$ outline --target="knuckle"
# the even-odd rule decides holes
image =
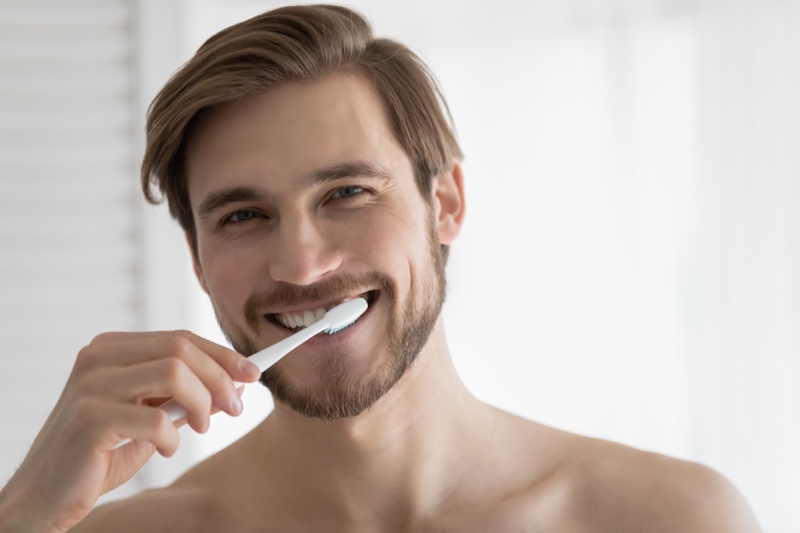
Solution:
[[[87,367],[93,366],[99,359],[101,355],[101,350],[93,343],[82,348],[77,355],[75,365],[76,369],[84,369]]]
[[[169,336],[168,345],[169,353],[175,356],[183,358],[187,356],[194,346],[191,340],[184,336],[178,334],[174,334]]]
[[[186,373],[187,369],[186,365],[180,358],[174,357],[169,357],[161,361],[161,369],[162,377],[168,381],[174,383],[180,381]]]
[[[81,372],[73,378],[73,381],[76,391],[83,395],[90,394],[95,391],[96,378],[97,370],[90,368],[83,368]]]
[[[106,342],[112,339],[115,333],[111,332],[104,332],[95,336],[89,344],[96,344]]]
[[[90,344],[80,349],[73,365],[73,373],[77,376],[82,376],[101,366],[106,356],[106,352],[96,345]]]
[[[108,411],[102,403],[93,399],[83,398],[73,404],[72,419],[67,429],[67,434],[70,441],[77,443],[86,443],[95,441],[102,435],[107,432],[113,421],[108,415]]]
[[[194,345],[194,335],[191,331],[187,330],[176,330],[170,332],[169,337],[172,341],[181,346],[186,346],[186,347]]]
[[[213,402],[212,397],[208,390],[204,388],[198,388],[193,391],[190,397],[187,396],[184,400],[187,403],[186,407],[190,417],[205,416],[210,414]]]
[[[210,412],[212,406],[213,400],[211,392],[204,388],[199,391],[202,398],[200,400],[205,410]]]
[[[97,335],[91,340],[90,345],[94,345],[107,343],[119,341],[123,339],[125,334],[117,331],[111,331],[109,332],[103,332]]]

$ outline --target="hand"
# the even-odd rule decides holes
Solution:
[[[175,453],[179,442],[177,428],[188,422],[193,429],[202,433],[208,430],[210,415],[220,410],[236,417],[241,411],[241,400],[233,382],[254,382],[261,376],[258,368],[236,352],[185,331],[148,333],[108,333],[98,336],[78,354],[74,367],[60,398],[36,439],[23,463],[0,494],[0,509],[13,512],[16,521],[26,523],[26,531],[66,531],[86,517],[100,496],[130,479],[156,451],[167,458]],[[166,413],[157,406],[171,398],[186,409],[188,417],[173,424]],[[135,441],[114,450],[124,438],[131,438]]]

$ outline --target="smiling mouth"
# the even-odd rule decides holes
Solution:
[[[264,315],[267,320],[281,327],[294,331],[307,327],[323,318],[327,311],[347,300],[353,299],[351,298],[345,298],[340,300],[334,301],[324,306],[313,310],[309,309],[302,312],[272,313]],[[379,295],[379,290],[371,290],[352,298],[364,298],[370,307]]]

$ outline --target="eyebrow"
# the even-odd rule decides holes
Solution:
[[[333,181],[349,178],[372,178],[384,181],[390,179],[390,173],[386,168],[367,161],[361,161],[348,162],[316,171],[306,180],[305,187],[318,186]],[[267,195],[254,188],[242,186],[221,189],[208,194],[198,207],[198,218],[202,220],[210,216],[216,210],[230,203],[262,201]]]
[[[331,181],[347,178],[376,178],[385,180],[390,178],[389,171],[385,168],[370,162],[361,160],[361,161],[348,162],[314,172],[314,173],[309,181],[309,185],[319,185]]]

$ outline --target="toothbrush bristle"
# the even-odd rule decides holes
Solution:
[[[354,298],[356,299],[346,301],[340,304],[328,311],[323,319],[327,321],[329,327],[323,330],[327,334],[332,335],[354,324],[367,309],[368,305],[367,301],[363,298]]]
[[[338,327],[326,328],[328,329],[323,330],[323,332],[329,335],[331,335],[337,333],[342,330],[354,324],[356,320],[354,320],[342,325]]]

